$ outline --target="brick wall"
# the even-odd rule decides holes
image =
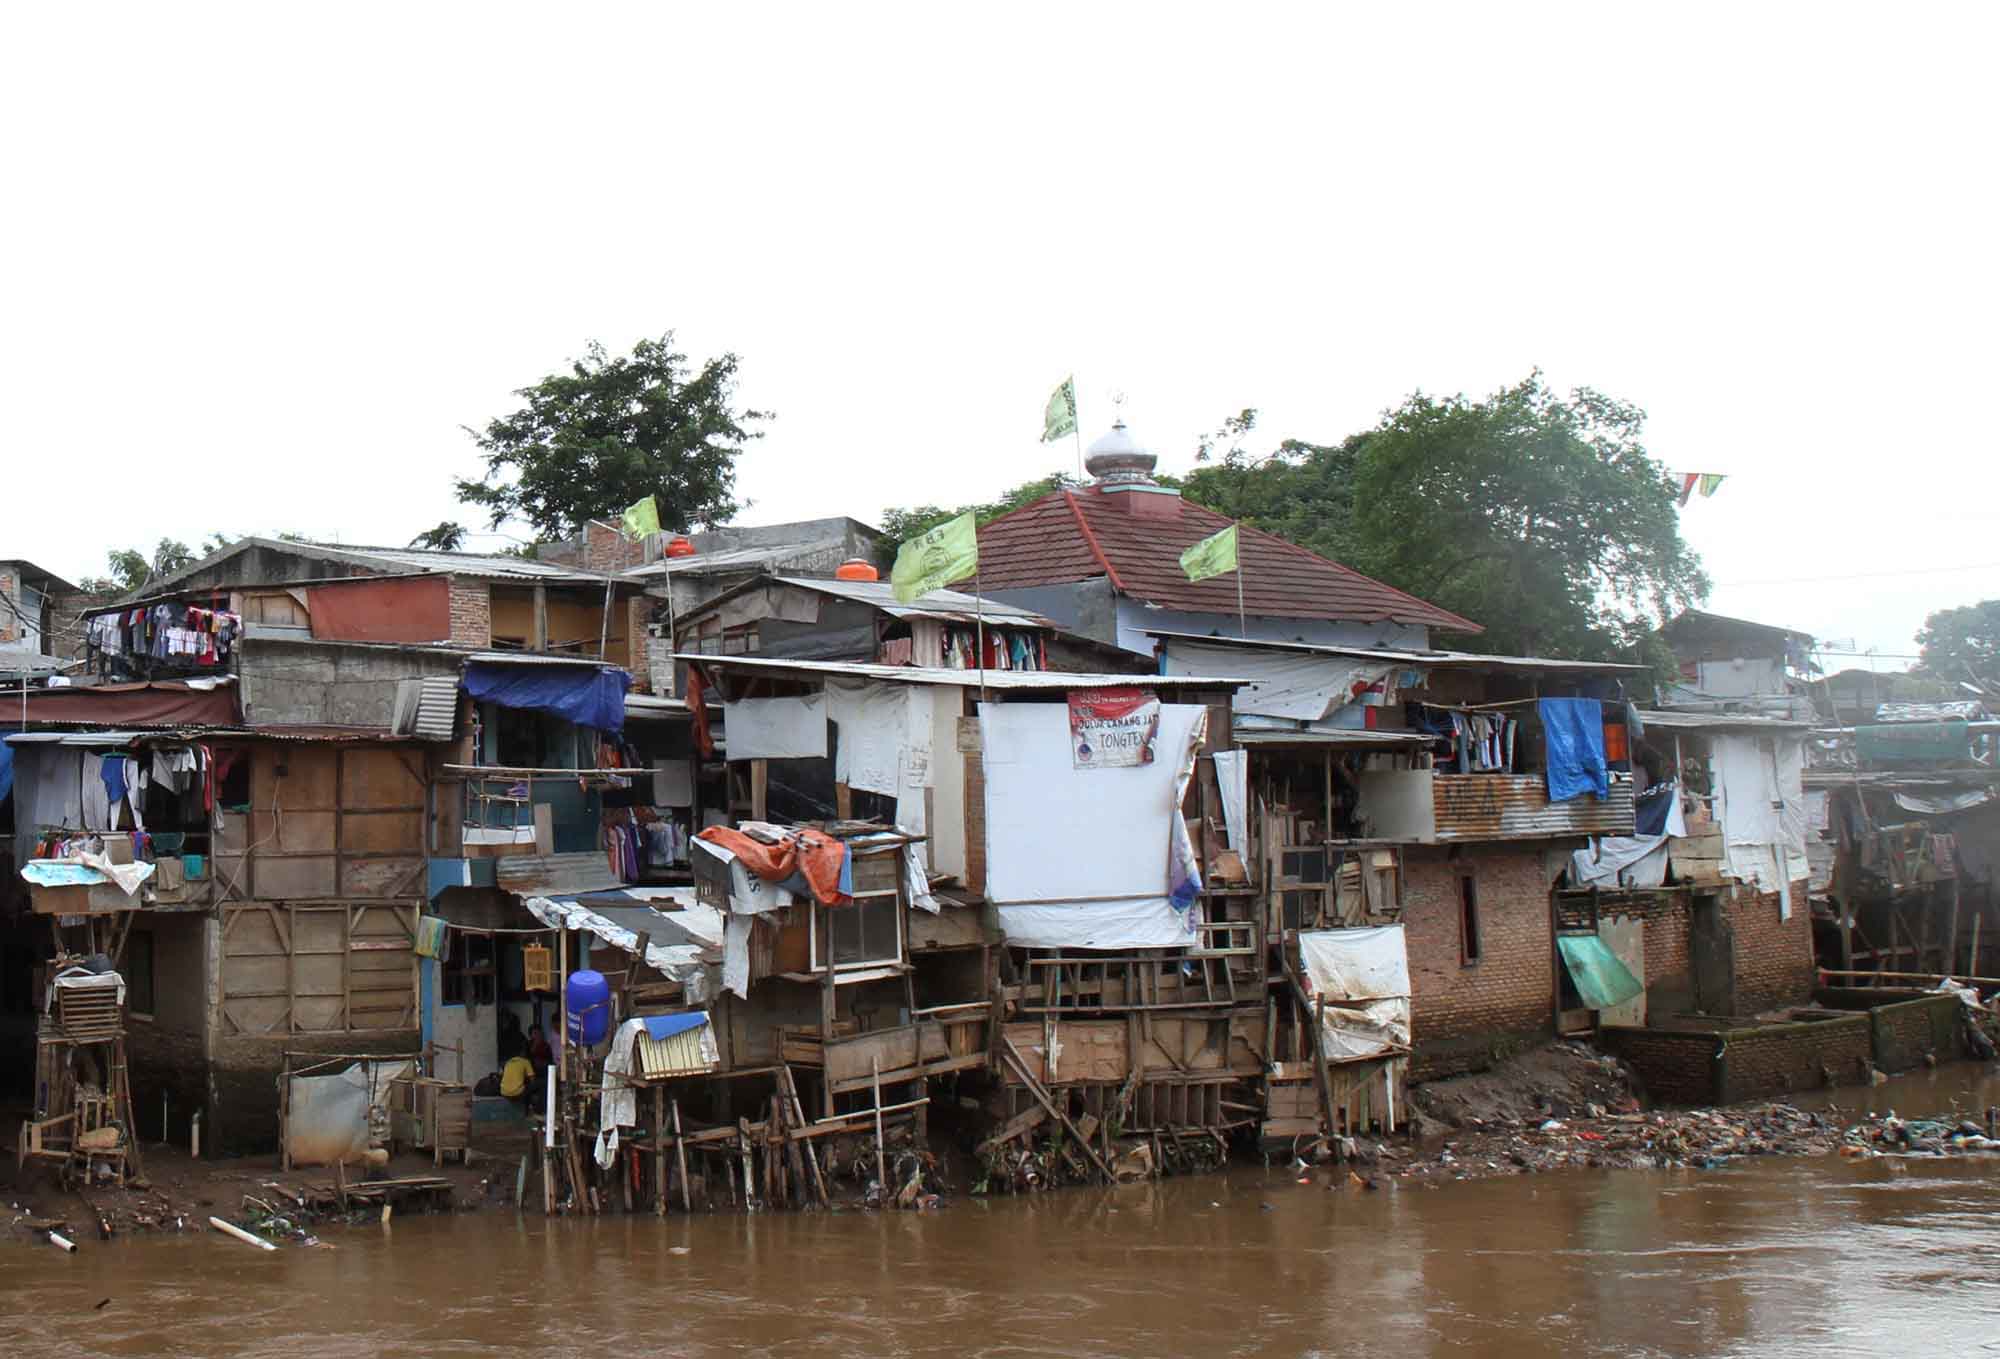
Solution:
[[[1731,1030],[1722,1035],[1724,1042],[1718,1086],[1718,1102],[1735,1102],[1823,1088],[1830,1072],[1834,1083],[1854,1083],[1862,1078],[1863,1063],[1872,1060],[1871,1020],[1864,1014],[1806,1022],[1786,1023]]]
[[[587,570],[594,572],[622,571],[646,564],[645,542],[628,539],[617,528],[595,521],[586,523],[583,538],[582,565]]]
[[[1506,1049],[1544,1040],[1553,1034],[1554,976],[1551,904],[1540,844],[1461,846],[1455,855],[1440,851],[1410,850],[1404,865],[1404,918],[1413,989],[1413,1078],[1424,1080],[1484,1068]],[[1481,947],[1477,963],[1461,963],[1461,869],[1470,869],[1476,887]]]
[[[483,650],[491,647],[491,608],[490,587],[487,582],[455,577],[450,581],[450,641],[457,646]]]
[[[1718,1076],[1716,1056],[1722,1042],[1720,1034],[1705,1031],[1607,1027],[1599,1031],[1598,1044],[1631,1066],[1645,1095],[1652,1101],[1665,1104],[1697,1105],[1715,1102]]]
[[[1927,1053],[1941,1060],[1952,1060],[1962,1055],[1961,1001],[1951,994],[1879,1006],[1870,1012],[1873,1059],[1876,1067],[1889,1072],[1905,1071],[1920,1065]]]
[[[1781,921],[1778,895],[1741,892],[1726,907],[1734,936],[1736,1012],[1744,1015],[1808,1003],[1816,978],[1812,948],[1811,919],[1805,882],[1791,884],[1792,902],[1791,920]]]
[[[21,629],[13,608],[0,604],[0,643],[18,641],[21,636]],[[20,599],[20,579],[18,573],[10,569],[0,568],[0,596],[18,607]]]
[[[627,654],[624,658],[610,658],[623,665],[633,675],[632,687],[635,692],[650,692],[652,688],[648,648],[647,624],[650,618],[652,601],[641,593],[627,599],[625,631]]]

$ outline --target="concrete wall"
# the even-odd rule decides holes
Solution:
[[[410,646],[249,638],[242,644],[237,663],[245,719],[252,723],[357,726],[387,729],[391,724],[397,683],[404,678],[457,674],[463,655],[456,651]]]
[[[186,1147],[191,1116],[207,1102],[206,1061],[205,912],[139,911],[132,926],[133,938],[150,938],[153,950],[154,1008],[150,1017],[128,1016],[127,1045],[135,1118],[143,1141],[167,1140]],[[163,1092],[167,1098],[165,1130],[161,1125]]]
[[[1455,851],[1414,849],[1406,851],[1404,870],[1404,920],[1413,989],[1413,1078],[1428,1079],[1485,1068],[1507,1050],[1553,1036],[1555,980],[1551,903],[1541,844],[1461,846]],[[1460,868],[1470,869],[1477,889],[1481,955],[1476,963],[1461,961]]]

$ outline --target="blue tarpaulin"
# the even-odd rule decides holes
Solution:
[[[1609,781],[1603,729],[1602,703],[1597,699],[1543,698],[1537,701],[1546,739],[1548,796],[1551,803],[1564,801],[1589,793],[1601,801],[1609,795]]]
[[[0,800],[5,800],[11,793],[14,775],[13,749],[0,739]],[[5,829],[7,834],[12,834],[13,827],[8,825]],[[11,729],[0,729],[3,732]]]
[[[493,702],[505,707],[542,711],[600,731],[615,734],[623,731],[624,699],[631,677],[618,667],[535,664],[514,665],[483,661],[469,663],[464,670],[463,687],[474,699]]]
[[[677,1015],[655,1016],[644,1016],[644,1026],[648,1036],[656,1040],[662,1040],[709,1023],[708,1013],[698,1011]]]

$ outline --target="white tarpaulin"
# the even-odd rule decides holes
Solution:
[[[544,926],[587,932],[602,942],[629,955],[639,942],[635,933],[594,912],[581,903],[556,901],[546,897],[524,898],[524,907]],[[669,979],[682,985],[689,1003],[699,1005],[710,997],[709,967],[702,959],[702,948],[692,945],[654,943],[648,940],[644,961]]]
[[[824,758],[827,754],[827,704],[822,694],[799,697],[742,700],[724,704],[726,752],[730,762],[753,759]]]
[[[1172,675],[1223,675],[1250,679],[1254,682],[1235,693],[1232,712],[1311,722],[1325,719],[1333,710],[1351,701],[1355,684],[1370,685],[1388,676],[1397,666],[1383,661],[1272,649],[1267,652],[1248,647],[1212,646],[1172,639],[1167,646],[1165,673]]]
[[[1717,736],[1712,739],[1711,751],[1724,845],[1724,871],[1739,880],[1781,895],[1781,918],[1790,919],[1790,899],[1784,884],[1809,878],[1810,869],[1805,850],[1806,807],[1803,786],[1803,740],[1795,736]]]
[[[829,684],[826,690],[829,717],[838,727],[834,779],[852,788],[892,797],[899,794],[911,726],[911,685],[866,682],[858,685]]]
[[[1350,1061],[1376,1056],[1393,1049],[1407,1050],[1411,1041],[1410,983],[1404,927],[1399,925],[1302,932],[1298,936],[1308,995],[1325,1001],[1323,1039],[1329,1061]]]
[[[358,1062],[335,1074],[290,1077],[284,1118],[286,1147],[293,1165],[320,1166],[361,1160],[369,1147],[370,1105],[387,1104],[389,1083],[413,1072],[412,1062],[406,1060]]]
[[[1185,946],[1194,940],[1197,906],[1178,912],[1170,902],[1169,868],[1174,828],[1182,821],[1175,793],[1192,742],[1205,727],[1206,709],[1199,705],[1162,705],[1157,759],[1148,765],[1080,771],[1073,766],[1067,703],[1018,702],[980,705],[985,792],[988,899],[996,903],[1009,942],[1019,946],[1112,948]]]
[[[1600,837],[1573,853],[1571,860],[1571,880],[1579,887],[1594,886],[1656,888],[1663,886],[1671,839],[1686,836],[1687,830],[1680,795],[1676,790],[1667,814],[1665,832],[1658,836]]]
[[[1219,787],[1228,845],[1247,866],[1249,861],[1248,840],[1248,826],[1247,750],[1216,751],[1213,761]]]

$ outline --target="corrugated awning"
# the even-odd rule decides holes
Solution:
[[[1559,935],[1557,942],[1566,967],[1586,1007],[1595,1010],[1613,1009],[1628,1002],[1642,993],[1645,988],[1601,939],[1593,935]]]

